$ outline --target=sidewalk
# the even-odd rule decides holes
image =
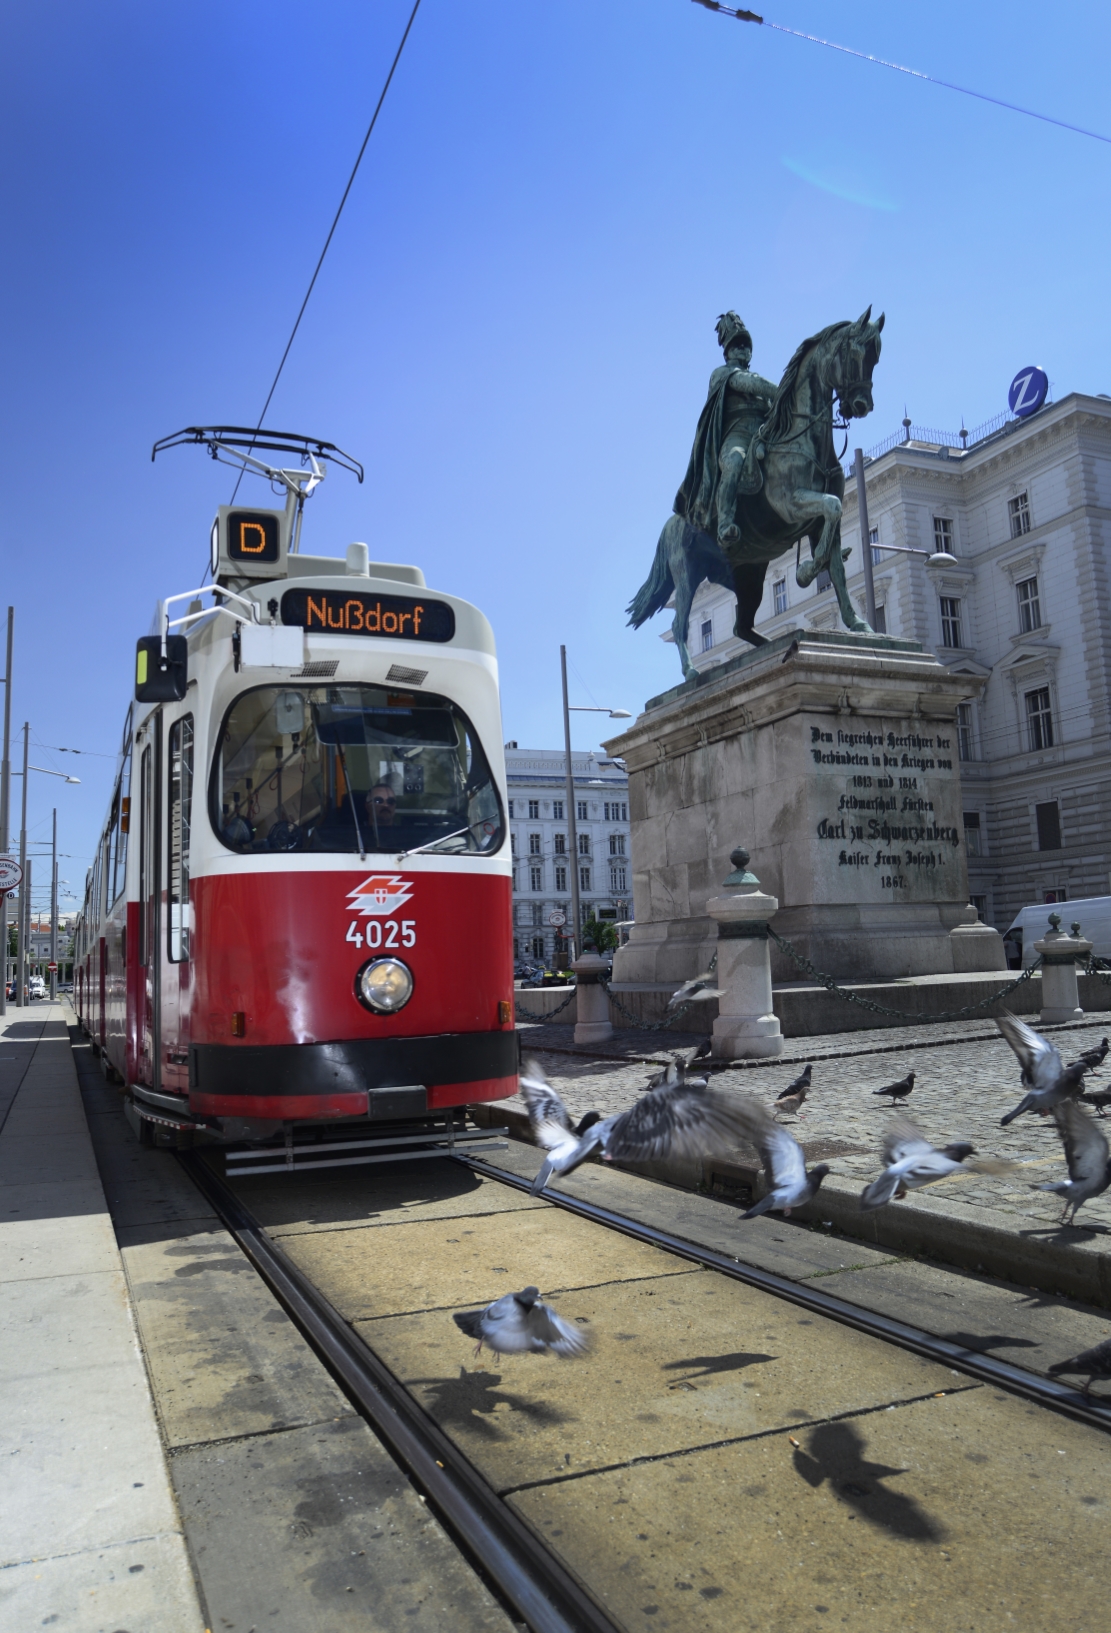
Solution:
[[[14,1631],[49,1625],[57,1633],[109,1633],[125,1627],[143,1633],[199,1633],[204,1625],[160,1440],[116,1243],[81,1103],[62,1005],[37,1004],[9,1012],[0,1025],[0,1381],[4,1403],[6,1468],[0,1491],[0,1624]]]

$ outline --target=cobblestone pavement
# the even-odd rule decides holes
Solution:
[[[812,1160],[829,1160],[834,1176],[866,1184],[880,1170],[879,1145],[893,1111],[870,1092],[915,1071],[916,1082],[905,1111],[937,1146],[959,1140],[971,1140],[980,1155],[1004,1157],[1022,1165],[1006,1176],[972,1175],[929,1188],[931,1198],[951,1195],[964,1203],[1013,1214],[1016,1229],[1056,1225],[1062,1207],[1058,1197],[1030,1187],[1068,1177],[1054,1120],[1027,1113],[1004,1129],[998,1120],[1022,1098],[1018,1066],[1011,1050],[994,1029],[986,1036],[981,1022],[920,1026],[897,1053],[863,1053],[891,1040],[890,1032],[860,1032],[789,1041],[788,1049],[808,1043],[810,1052],[798,1058],[814,1061],[812,1089],[801,1119],[783,1119]],[[531,1028],[521,1036],[523,1053],[534,1052],[575,1118],[592,1107],[607,1115],[628,1105],[643,1089],[652,1068],[625,1058],[600,1058],[535,1047]],[[770,1102],[799,1072],[799,1064],[776,1063],[758,1068],[723,1069],[719,1082]],[[1111,1015],[1097,1015],[1091,1023],[1048,1030],[1067,1062],[1111,1031]],[[1083,1228],[1111,1235],[1110,1191],[1083,1206],[1080,1217]],[[1111,1072],[1087,1079],[1092,1087],[1107,1087]],[[1111,1141],[1111,1116],[1099,1124]],[[668,1034],[668,1046],[677,1048],[680,1034]],[[668,1058],[657,1046],[651,1053]]]

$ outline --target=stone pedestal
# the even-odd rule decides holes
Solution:
[[[955,717],[958,703],[980,694],[984,680],[947,669],[917,643],[838,632],[796,632],[653,698],[631,729],[606,743],[607,751],[624,757],[630,776],[631,853],[636,924],[614,963],[615,981],[678,984],[704,969],[718,942],[710,902],[727,870],[728,851],[743,837],[763,889],[780,903],[773,927],[817,967],[839,978],[886,978],[1007,968],[1000,936],[970,916]],[[806,979],[774,945],[770,967],[777,982]]]
[[[572,962],[571,967],[577,977],[576,1022],[574,1037],[575,1043],[593,1043],[605,1041],[613,1036],[613,1027],[609,1017],[609,1000],[599,981],[607,974],[607,961],[596,953],[584,952],[582,956]]]
[[[1076,965],[1078,961],[1087,961],[1094,943],[1075,935],[1066,935],[1056,928],[1060,918],[1055,914],[1050,916],[1050,923],[1055,926],[1044,938],[1035,942],[1033,946],[1042,959],[1041,981],[1042,995],[1040,1023],[1044,1025],[1082,1019],[1084,1013],[1079,1003]]]
[[[712,1035],[712,1055],[717,1059],[768,1057],[782,1054],[785,1044],[779,1021],[773,1013],[767,922],[780,906],[777,900],[760,889],[759,881],[745,872],[748,856],[741,850],[738,872],[725,881],[722,894],[709,900],[706,910],[717,925],[717,962],[715,978],[722,991]]]

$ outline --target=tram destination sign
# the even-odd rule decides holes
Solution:
[[[325,590],[294,589],[284,592],[281,601],[281,620],[284,625],[300,626],[308,633],[352,634],[375,638],[388,638],[443,643],[450,641],[455,633],[455,614],[451,605],[435,599]]]

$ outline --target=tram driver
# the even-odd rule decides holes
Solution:
[[[368,817],[375,828],[392,827],[397,824],[397,800],[391,784],[385,780],[376,784],[366,796],[366,808]]]

